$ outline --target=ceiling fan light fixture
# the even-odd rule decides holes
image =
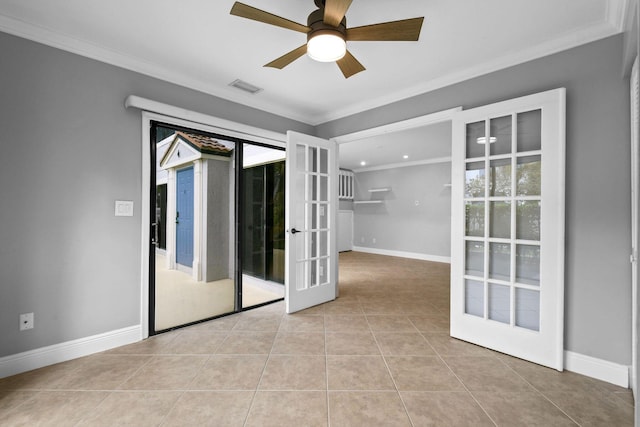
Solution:
[[[346,43],[345,39],[340,32],[327,30],[325,31],[317,31],[310,35],[307,44],[307,52],[308,56],[317,61],[322,62],[332,62],[341,59],[346,53]]]

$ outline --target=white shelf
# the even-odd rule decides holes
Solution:
[[[391,190],[391,188],[387,187],[383,187],[385,188],[373,188],[368,190],[368,192],[372,193],[383,192],[387,192]]]
[[[385,201],[381,200],[362,200],[360,201],[355,201],[352,203],[357,204],[381,204]]]

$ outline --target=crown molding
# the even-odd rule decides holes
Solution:
[[[477,66],[450,73],[443,77],[433,79],[399,92],[352,105],[343,109],[336,110],[326,115],[317,118],[313,125],[317,125],[346,117],[426,93],[507,68],[595,41],[620,33],[621,31],[608,20],[597,25],[584,28],[566,34],[562,37],[517,51],[477,65]],[[629,0],[610,0],[610,3],[617,3]]]
[[[629,29],[629,24],[632,20],[635,9],[635,4],[638,0],[608,0],[607,5],[606,20],[612,27],[616,28],[618,32],[623,32]]]
[[[0,15],[0,31],[68,52],[151,77],[170,83],[178,85],[269,113],[278,115],[310,125],[310,117],[292,109],[261,100],[252,95],[225,88],[223,89],[189,77],[185,74],[166,69],[158,65],[140,58],[131,56],[94,44],[84,41],[10,17]]]
[[[346,117],[416,96],[538,58],[559,52],[622,32],[630,20],[628,15],[633,13],[637,0],[608,0],[606,20],[600,24],[580,29],[553,40],[496,58],[473,67],[450,73],[443,77],[432,79],[393,94],[379,97],[353,104],[324,114],[305,114],[296,109],[262,100],[258,97],[216,87],[206,82],[191,78],[182,73],[165,69],[151,62],[84,41],[9,17],[0,15],[0,31],[115,66],[142,74],[266,112],[314,126]]]

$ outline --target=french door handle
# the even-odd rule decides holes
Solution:
[[[291,234],[295,234],[300,232],[300,231],[294,228],[293,227],[290,231]]]

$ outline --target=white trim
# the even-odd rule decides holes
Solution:
[[[133,95],[126,97],[125,104],[125,108],[135,108],[146,112],[155,113],[159,115],[157,119],[173,124],[182,125],[186,127],[194,127],[194,125],[204,125],[206,128],[198,127],[198,129],[213,133],[223,134],[227,136],[240,138],[284,148],[285,147],[286,135],[282,133],[275,132],[201,113]]]
[[[140,341],[142,337],[141,325],[136,325],[104,333],[61,343],[32,350],[0,358],[0,378],[2,378],[85,356]]]
[[[377,171],[391,169],[401,168],[406,167],[427,165],[434,164],[447,163],[451,163],[452,158],[450,157],[445,157],[428,159],[416,161],[396,163],[390,164],[353,169],[353,172],[357,173],[373,171]]]
[[[634,0],[608,0],[606,6],[606,21],[619,32],[625,31],[629,20],[629,15],[632,15],[633,5]]]
[[[357,246],[353,246],[353,251],[373,254],[397,257],[421,260],[434,262],[445,263],[451,263],[451,258],[449,257],[410,252],[390,250]]]
[[[246,125],[161,103],[135,96],[129,96],[124,103],[126,107],[142,109],[141,132],[142,163],[141,168],[142,193],[141,198],[141,270],[140,313],[141,337],[146,339],[149,335],[149,230],[148,223],[150,216],[150,177],[151,169],[149,148],[150,134],[150,121],[157,121],[180,126],[189,127],[208,132],[260,142],[279,147],[285,147],[286,135]],[[174,255],[169,251],[166,256],[169,261]],[[167,250],[170,244],[168,234],[167,239]],[[168,185],[168,191],[172,191],[172,187]],[[151,109],[151,111],[143,109],[146,107]],[[167,209],[169,215],[170,209],[169,205]]]
[[[9,17],[0,15],[0,31],[108,64],[145,75],[227,100],[299,121],[304,122],[309,119],[309,115],[304,115],[295,109],[262,100],[262,99],[226,86],[221,87],[192,77],[184,73],[168,69],[156,63],[116,51],[57,32]]]
[[[604,360],[565,350],[564,357],[565,370],[580,374],[625,388],[629,388],[629,375],[630,367]]]
[[[332,138],[336,143],[341,144],[355,141],[371,137],[420,127],[428,125],[447,121],[451,119],[455,113],[461,111],[463,107],[456,107],[450,109],[444,110],[405,120],[375,127],[339,136]]]
[[[364,111],[384,106],[439,89],[450,86],[504,69],[567,50],[614,35],[620,32],[611,22],[606,21],[599,24],[567,33],[558,38],[480,63],[475,66],[449,72],[444,76],[432,79],[398,92],[385,96],[366,100],[356,104],[352,104],[342,109],[336,109],[326,115],[318,115],[312,125],[317,125],[360,113]]]
[[[214,96],[312,125],[317,125],[405,99],[502,69],[565,50],[619,33],[623,24],[625,5],[628,0],[608,0],[607,18],[601,23],[568,33],[562,37],[505,55],[473,67],[450,73],[443,77],[433,79],[390,95],[368,100],[323,114],[305,114],[294,108],[289,108],[284,105],[266,101],[241,92],[236,92],[226,87],[221,88],[210,83],[193,78],[183,73],[167,69],[153,63],[112,50],[16,19],[0,15],[0,30],[4,32],[109,64],[202,92]]]

